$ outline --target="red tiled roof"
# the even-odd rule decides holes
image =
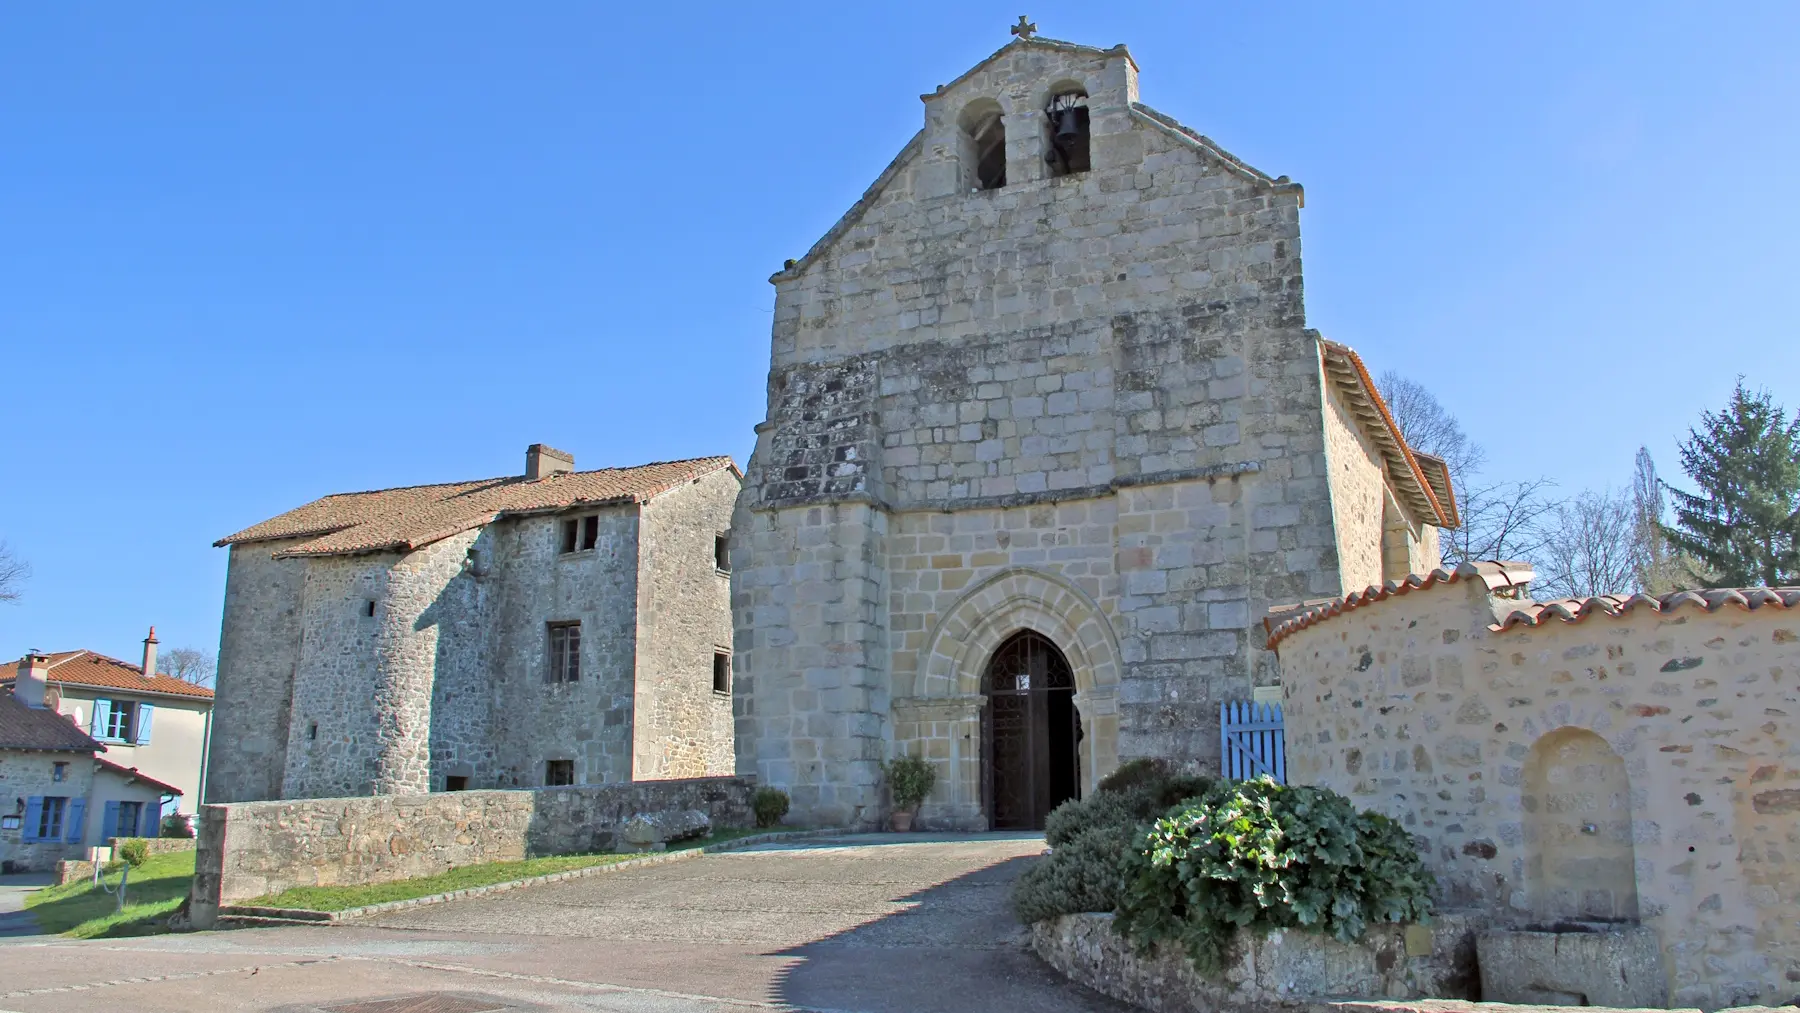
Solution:
[[[330,495],[216,541],[215,546],[294,538],[310,539],[274,554],[278,558],[412,550],[492,521],[503,515],[550,511],[572,507],[645,502],[658,494],[724,469],[738,470],[730,457],[710,457],[622,468],[557,473],[537,480],[514,476],[473,481]]]
[[[131,780],[139,781],[168,793],[179,795],[184,794],[180,789],[142,773],[136,768],[128,768],[104,758],[96,757],[100,768]]]
[[[146,679],[141,667],[87,650],[51,653],[48,683],[207,700],[211,700],[215,693],[210,689],[159,673]],[[10,685],[16,680],[18,661],[0,664],[0,685]]]
[[[1608,595],[1524,603],[1491,628],[1498,632],[1518,626],[1539,627],[1555,620],[1565,623],[1575,623],[1596,614],[1619,617],[1641,607],[1659,613],[1672,612],[1688,604],[1711,614],[1728,605],[1748,611],[1768,606],[1780,609],[1800,609],[1800,587],[1776,588],[1723,588],[1680,591],[1658,596],[1641,593],[1630,595]]]
[[[1320,337],[1319,341],[1323,352],[1326,373],[1359,421],[1365,433],[1377,444],[1388,463],[1389,480],[1394,483],[1397,492],[1422,518],[1438,526],[1453,528],[1460,526],[1460,519],[1445,464],[1441,459],[1414,451],[1409,447],[1372,378],[1357,353],[1349,347]]]
[[[19,701],[10,693],[0,693],[0,749],[59,751],[91,754],[104,751],[105,747],[80,730],[69,718],[53,710],[32,708]]]
[[[1524,600],[1498,622],[1487,628],[1496,633],[1520,626],[1539,627],[1554,621],[1575,623],[1597,614],[1618,618],[1642,607],[1657,613],[1669,613],[1689,605],[1710,613],[1730,605],[1750,612],[1763,607],[1800,609],[1800,587],[1774,588],[1722,588],[1679,591],[1659,596],[1644,594],[1599,596],[1542,601]],[[1535,576],[1530,564],[1518,562],[1461,563],[1453,572],[1439,568],[1424,576],[1414,575],[1341,598],[1272,607],[1264,620],[1270,650],[1289,635],[1343,613],[1400,595],[1479,576],[1491,590],[1527,585]]]
[[[1478,563],[1463,562],[1453,570],[1438,568],[1423,576],[1411,573],[1403,580],[1393,581],[1342,597],[1288,606],[1272,606],[1264,619],[1268,646],[1271,650],[1285,637],[1330,618],[1395,596],[1470,579],[1481,579],[1489,590],[1526,585],[1536,576],[1530,564],[1516,561],[1485,561]]]

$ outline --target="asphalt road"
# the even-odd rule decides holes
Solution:
[[[1009,881],[1043,849],[1041,836],[869,835],[790,842],[405,911],[347,926],[242,930],[92,942],[36,939],[0,947],[0,1011],[31,1013],[127,1008],[137,1013],[244,1011],[360,1013],[475,1013],[482,1010],[682,1011],[813,1010],[865,1013],[1030,1011],[1119,1013],[1123,1007],[1058,977],[1027,951],[1005,901]]]

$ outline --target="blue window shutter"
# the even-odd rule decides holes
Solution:
[[[38,828],[42,816],[43,798],[35,796],[28,799],[25,816],[25,820],[22,830],[22,842],[31,843],[38,841]]]
[[[136,735],[136,745],[148,745],[151,740],[152,719],[154,708],[151,703],[140,703],[138,707]]]
[[[161,799],[148,803],[142,807],[139,827],[137,829],[137,836],[151,838],[160,837],[161,807]]]
[[[111,703],[108,699],[101,698],[93,701],[93,711],[91,717],[89,734],[96,739],[105,738],[108,728],[108,720]]]
[[[65,843],[80,844],[83,839],[84,822],[86,798],[71,798],[67,804],[67,809],[65,813]]]
[[[118,836],[118,818],[120,806],[119,801],[107,801],[104,806],[103,823],[101,837],[102,841]]]

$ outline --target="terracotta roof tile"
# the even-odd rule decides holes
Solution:
[[[1772,588],[1723,588],[1680,591],[1660,596],[1644,594],[1598,596],[1541,601],[1525,600],[1498,622],[1487,627],[1494,633],[1520,626],[1537,627],[1553,622],[1576,623],[1596,614],[1616,618],[1641,608],[1665,614],[1689,605],[1710,613],[1728,606],[1750,611],[1761,608],[1800,609],[1800,587]],[[1518,562],[1461,563],[1453,572],[1438,568],[1425,576],[1410,575],[1403,581],[1391,581],[1344,597],[1270,608],[1264,620],[1270,650],[1287,636],[1341,614],[1392,597],[1476,577],[1483,579],[1491,590],[1528,584],[1535,576],[1529,564]]]
[[[1760,588],[1723,588],[1680,591],[1660,596],[1644,594],[1599,596],[1524,603],[1491,628],[1499,632],[1517,626],[1541,627],[1553,620],[1565,623],[1576,623],[1596,614],[1619,618],[1641,607],[1659,613],[1669,613],[1689,605],[1710,613],[1730,605],[1748,612],[1764,607],[1800,609],[1800,587]]]
[[[158,673],[148,679],[143,675],[141,666],[132,664],[87,650],[51,653],[48,682],[53,685],[58,684],[207,700],[211,700],[214,695],[211,689]],[[16,680],[18,661],[0,664],[0,685],[10,685]]]
[[[69,718],[53,710],[32,708],[19,701],[10,693],[0,693],[0,749],[40,750],[91,753],[102,751],[106,748],[80,730]]]
[[[1338,598],[1270,608],[1263,621],[1268,634],[1267,645],[1271,650],[1285,637],[1330,618],[1395,596],[1470,579],[1481,579],[1490,591],[1527,584],[1536,576],[1530,564],[1516,561],[1485,561],[1477,563],[1464,562],[1452,570],[1438,568],[1425,575],[1409,574],[1404,580],[1392,581]]]
[[[161,789],[165,793],[180,795],[184,794],[180,788],[173,786],[142,773],[136,768],[129,768],[106,759],[97,757],[97,762],[102,769],[132,780],[140,781],[150,786]]]
[[[514,476],[473,481],[330,495],[214,542],[219,546],[292,538],[309,539],[274,554],[279,558],[385,551],[409,551],[489,522],[501,516],[592,505],[644,502],[663,492],[723,469],[737,470],[730,457],[710,457],[621,468],[559,473],[535,480]]]

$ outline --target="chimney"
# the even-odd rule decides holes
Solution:
[[[147,637],[143,642],[142,670],[145,677],[152,677],[156,674],[157,648],[159,642],[155,636],[155,627],[151,626]]]
[[[536,480],[549,477],[555,474],[574,471],[574,459],[572,455],[541,444],[532,444],[527,449],[525,476],[527,480]]]
[[[18,664],[13,693],[16,699],[33,709],[44,709],[49,667],[49,656],[34,651],[24,656]]]

